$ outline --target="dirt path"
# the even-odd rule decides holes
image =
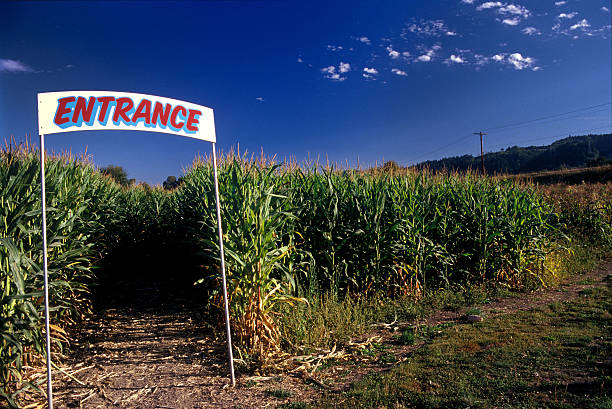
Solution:
[[[143,309],[109,309],[92,318],[83,329],[81,339],[72,348],[76,350],[68,358],[63,369],[74,378],[60,373],[56,377],[54,394],[58,408],[224,408],[274,407],[288,399],[273,397],[276,390],[289,391],[293,398],[303,395],[304,383],[297,378],[285,377],[278,378],[249,376],[238,373],[238,388],[229,388],[225,343],[225,339],[215,339],[210,330],[193,319],[193,309],[162,306],[151,306]]]
[[[74,379],[60,373],[55,376],[55,395],[57,408],[267,408],[274,408],[285,403],[310,401],[324,391],[343,391],[368,372],[384,371],[406,358],[415,349],[422,345],[400,345],[394,340],[403,327],[414,325],[433,325],[462,322],[465,311],[437,313],[418,323],[404,323],[378,327],[365,337],[338,350],[323,352],[318,356],[311,357],[303,368],[274,377],[261,377],[238,373],[237,388],[229,388],[224,339],[214,339],[210,331],[193,319],[192,309],[159,307],[152,299],[149,307],[137,309],[109,309],[92,318],[83,329],[82,336],[63,367]],[[576,278],[558,288],[542,290],[516,297],[502,299],[478,307],[486,319],[555,302],[574,299],[585,288],[607,285],[607,278],[612,272],[612,260],[605,260],[593,272]],[[383,359],[390,355],[395,359]]]

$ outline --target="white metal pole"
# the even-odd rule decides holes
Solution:
[[[53,409],[52,385],[51,362],[50,322],[49,317],[49,305],[48,282],[47,244],[46,223],[46,209],[45,186],[45,166],[44,161],[45,157],[44,136],[42,133],[40,136],[40,170],[41,179],[42,227],[43,249],[44,292],[45,314],[46,344],[47,381],[48,409]]]
[[[232,386],[236,385],[234,370],[230,323],[229,308],[227,290],[224,255],[223,238],[220,207],[219,188],[217,170],[216,145],[213,141],[212,146],[215,190],[217,219],[220,250],[221,265],[223,294],[224,298],[225,318],[227,338],[228,356]]]

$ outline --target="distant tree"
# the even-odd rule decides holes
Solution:
[[[608,158],[612,158],[612,134],[572,136],[556,141],[548,146],[533,146],[523,147],[513,146],[501,151],[488,153],[484,157],[485,167],[488,173],[508,173],[512,174],[537,171],[600,165],[605,164]],[[480,158],[469,155],[465,155],[427,161],[415,165],[416,170],[426,168],[436,171],[444,169],[448,170],[465,171],[469,169],[480,169]]]
[[[147,183],[143,181],[140,182],[136,185],[141,188],[145,191],[149,192],[153,190],[153,188]]]
[[[168,176],[166,180],[163,183],[163,188],[167,190],[171,190],[175,189],[181,185],[183,181],[182,177],[178,178],[178,179],[174,176]]]
[[[612,160],[602,156],[599,156],[595,159],[591,160],[587,162],[587,166],[590,167],[595,167],[608,165],[612,164]]]
[[[392,160],[385,162],[382,168],[383,171],[388,172],[393,172],[397,171],[402,168],[394,161]]]
[[[117,183],[123,186],[129,186],[135,182],[135,179],[128,179],[127,173],[123,167],[113,165],[109,165],[100,169],[100,172],[105,175],[110,175],[115,181]]]

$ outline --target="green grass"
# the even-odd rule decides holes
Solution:
[[[372,375],[356,385],[351,391],[340,396],[331,396],[310,405],[317,408],[581,408],[609,408],[612,403],[610,385],[611,377],[605,363],[612,352],[610,337],[612,305],[612,291],[608,288],[599,288],[582,295],[573,302],[555,303],[537,310],[521,312],[489,320],[473,325],[457,325],[444,329],[441,335],[433,338],[403,364],[384,375]]]
[[[468,309],[465,313],[466,316],[473,315],[481,315],[482,313],[480,309],[475,307],[471,307],[473,308]]]
[[[392,298],[376,296],[369,298],[354,299],[348,296],[342,299],[328,294],[307,303],[281,309],[279,321],[287,350],[308,353],[317,348],[328,348],[345,343],[350,339],[361,335],[371,329],[373,324],[397,322],[410,322],[421,319],[437,311],[445,310],[456,312],[468,307],[463,315],[482,315],[481,305],[486,305],[499,298],[521,297],[525,292],[510,289],[506,286],[493,285],[493,283],[468,286],[457,286],[430,292],[419,299],[411,297],[402,297]],[[572,279],[593,270],[599,261],[610,256],[610,251],[604,248],[592,247],[577,240],[572,243],[572,251],[560,252],[554,278],[550,278],[549,285],[567,285],[562,280]],[[395,337],[397,344],[412,345],[437,335],[445,326],[402,328],[402,333]],[[579,280],[578,284],[592,283],[591,280]],[[561,287],[558,291],[567,291]],[[586,288],[585,293],[592,291]]]
[[[403,330],[401,335],[396,337],[396,340],[399,344],[404,345],[414,345],[417,339],[417,337],[415,334],[415,329],[413,328],[409,328],[404,330]]]
[[[299,346],[302,352],[309,352],[316,348],[324,347],[328,348],[345,343],[354,337],[364,334],[376,324],[411,321],[423,318],[437,310],[458,310],[463,307],[490,302],[493,297],[506,295],[510,293],[503,288],[475,286],[456,290],[446,289],[432,292],[417,300],[412,297],[404,297],[392,298],[376,296],[369,298],[354,299],[350,297],[340,299],[329,294],[312,300],[307,304],[283,307],[279,310],[281,314],[279,320],[285,343],[285,348],[289,350]],[[438,329],[431,327],[419,327],[414,335],[416,340],[426,338]],[[409,328],[397,342],[409,345]]]
[[[290,397],[294,394],[291,391],[280,388],[276,389],[267,390],[266,393],[270,396],[280,399],[285,399]]]

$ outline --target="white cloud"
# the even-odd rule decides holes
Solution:
[[[361,36],[363,37],[359,37],[358,40],[359,41],[368,45],[372,44],[371,43],[371,40],[367,37],[365,36]]]
[[[481,5],[476,8],[476,10],[481,11],[485,9],[496,8],[504,6],[504,4],[500,2],[494,2],[491,1],[483,3]]]
[[[467,4],[473,4],[475,0],[461,0],[462,3]]]
[[[262,97],[256,97],[255,99],[260,102],[264,102],[264,98]]]
[[[569,14],[562,13],[558,15],[556,24],[552,27],[552,31],[557,35],[567,36],[573,39],[577,39],[584,36],[591,37],[599,37],[603,39],[609,39],[610,37],[612,26],[610,25],[604,25],[597,28],[592,27],[587,19],[583,19],[568,27],[562,27],[563,23],[562,19],[566,19],[568,20],[579,14],[577,11]]]
[[[610,11],[607,7],[603,6],[602,5],[601,10],[604,12],[610,12]]]
[[[496,21],[500,21],[504,24],[515,26],[519,24],[521,20],[521,18],[525,19],[529,17],[531,13],[528,9],[523,6],[515,4],[511,4],[499,2],[488,1],[481,4],[480,6],[476,7],[476,10],[480,11],[488,9],[497,9],[497,13],[501,15],[510,15],[514,17],[501,20],[499,19]]]
[[[377,69],[365,67],[363,70],[362,76],[367,79],[377,80],[376,79],[376,75],[379,73]]]
[[[406,38],[408,32],[422,36],[433,37],[439,37],[443,35],[452,36],[456,35],[456,33],[447,27],[443,20],[424,20],[422,19],[417,22],[407,25],[403,31],[401,37]]]
[[[334,65],[322,68],[321,71],[324,75],[324,77],[331,80],[340,82],[346,80],[346,77],[341,75],[350,71],[351,68],[349,63],[340,62],[337,68]]]
[[[541,35],[541,32],[537,29],[534,27],[527,27],[520,31],[524,34],[529,35]]]
[[[556,1],[555,4],[557,6],[561,6],[567,3],[567,1]]]
[[[482,66],[488,63],[489,61],[489,60],[486,56],[479,54],[474,54],[473,56],[475,60],[475,65],[477,66],[477,70],[480,66]]]
[[[347,78],[341,76],[340,73],[336,72],[336,67],[334,66],[329,66],[321,69],[321,72],[325,74],[325,78],[330,79],[334,81],[338,81],[340,82],[345,80]]]
[[[497,54],[490,58],[493,60],[499,62],[504,60],[504,56],[501,54]]]
[[[399,76],[407,76],[407,73],[404,71],[400,70],[396,68],[393,68],[391,71],[395,74]]]
[[[423,54],[418,57],[417,57],[416,61],[419,62],[430,62],[436,54],[442,47],[438,44],[436,44],[429,48],[429,49],[422,45],[417,47],[419,49],[424,52]]]
[[[429,52],[435,52],[439,51],[442,47],[438,44],[436,44],[432,46]]]
[[[528,18],[530,15],[530,11],[524,7],[519,5],[511,4],[509,4],[509,5],[501,7],[498,11],[503,14],[511,14],[518,15],[524,18]]]
[[[402,56],[406,57],[410,57],[411,55],[411,53],[407,51],[403,51],[405,52],[402,52]]]
[[[574,30],[580,28],[586,28],[590,27],[590,25],[586,19],[584,19],[582,20],[576,24],[571,26],[570,29],[570,30]]]
[[[459,56],[452,54],[446,61],[446,62],[451,63],[463,63],[465,62],[461,56]]]
[[[557,16],[557,18],[562,19],[571,19],[575,17],[578,13],[577,12],[573,12],[571,13],[562,13]]]
[[[504,19],[502,22],[502,23],[507,25],[514,26],[518,25],[520,23],[520,19],[518,18],[514,18],[510,19]]]
[[[0,59],[0,72],[35,72],[32,68],[25,64],[17,60],[5,59]]]
[[[304,62],[302,58],[300,57],[298,57],[297,62],[299,63],[303,63]]]
[[[532,67],[535,61],[532,57],[524,57],[519,53],[513,53],[508,56],[507,61],[510,64],[517,70],[521,70]]]
[[[327,45],[327,49],[335,52],[343,50],[343,47],[341,46]]]
[[[532,71],[537,71],[535,72],[540,71],[543,69],[541,67],[537,66],[533,68]]]
[[[387,46],[386,49],[388,51],[388,55],[393,59],[397,59],[399,57],[400,53],[397,51],[393,50],[392,46]]]

